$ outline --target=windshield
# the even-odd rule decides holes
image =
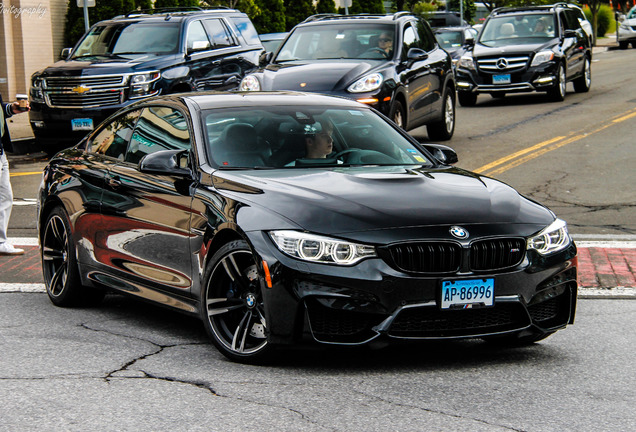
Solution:
[[[393,126],[369,109],[361,108],[332,108],[296,106],[274,107],[208,110],[202,114],[206,133],[207,151],[215,165],[221,168],[280,168],[291,169],[301,167],[319,168],[339,166],[366,165],[431,165],[427,156]]]
[[[463,37],[463,30],[455,31],[448,30],[450,31],[439,31],[434,34],[438,42],[444,49],[449,50],[460,48],[464,44]]]
[[[488,20],[481,31],[479,42],[488,46],[500,46],[514,44],[535,44],[545,42],[550,39],[555,37],[556,26],[553,14],[525,14],[523,15],[505,15],[497,17],[493,17]]]
[[[281,48],[274,62],[300,60],[333,59],[384,59],[393,57],[394,26],[390,25],[370,24],[359,25],[343,24],[331,24],[325,25],[300,27],[294,31],[286,42]]]
[[[179,23],[175,22],[147,23],[139,22],[127,22],[95,26],[81,41],[73,54],[72,59],[92,57],[111,57],[121,55],[164,55],[178,52],[179,34]]]

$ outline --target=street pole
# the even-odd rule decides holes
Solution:
[[[89,25],[88,8],[88,0],[84,0],[83,3],[84,22],[85,24],[85,33],[87,33],[89,29]]]

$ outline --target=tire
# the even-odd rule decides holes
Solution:
[[[619,43],[619,48],[625,50],[623,49],[627,49],[629,45],[629,42],[621,41]]]
[[[519,347],[531,345],[545,339],[555,333],[553,332],[530,334],[515,333],[510,335],[496,336],[482,338],[488,343],[500,347]]]
[[[393,122],[401,128],[405,130],[406,124],[406,113],[403,104],[398,100],[396,100],[392,108],[390,117]]]
[[[575,92],[581,93],[588,92],[591,86],[591,63],[589,58],[586,58],[584,62],[584,69],[581,77],[578,78],[573,81]]]
[[[206,272],[201,297],[201,312],[204,325],[214,344],[222,354],[231,360],[243,363],[262,363],[271,355],[271,348],[268,339],[263,296],[261,290],[261,278],[253,255],[246,242],[242,240],[229,242],[220,248],[211,259]]]
[[[557,71],[557,81],[555,85],[552,89],[548,91],[548,95],[551,100],[557,102],[563,101],[565,99],[566,89],[566,83],[567,85],[565,70],[562,64],[559,64]]]
[[[43,276],[48,296],[53,304],[62,307],[89,305],[95,305],[103,299],[105,293],[102,289],[82,287],[76,255],[75,245],[73,239],[68,216],[61,207],[55,207],[48,215],[44,223],[44,228],[41,243],[41,255]]]
[[[431,140],[445,141],[451,139],[454,132],[456,116],[455,101],[452,93],[448,88],[443,97],[444,99],[442,111],[442,116],[441,120],[427,125],[427,129],[428,135]]]
[[[457,93],[459,103],[461,106],[470,107],[475,106],[477,100],[477,96],[478,96],[476,93],[464,92],[461,91]]]

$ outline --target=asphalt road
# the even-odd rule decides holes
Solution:
[[[378,350],[312,350],[287,352],[272,366],[246,366],[227,361],[208,343],[200,322],[120,296],[112,297],[99,309],[64,309],[51,306],[45,294],[1,294],[0,311],[0,431],[383,431],[559,431],[630,432],[636,429],[636,377],[633,366],[636,355],[636,302],[625,300],[580,300],[576,324],[533,346],[513,349],[496,348],[479,341],[435,343]]]

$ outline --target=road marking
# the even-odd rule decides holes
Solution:
[[[549,152],[600,132],[614,125],[635,117],[636,117],[636,109],[632,109],[617,116],[608,123],[597,128],[589,132],[575,135],[571,134],[566,137],[562,136],[556,137],[519,151],[499,159],[476,169],[474,172],[491,176],[497,175],[509,170]]]
[[[20,172],[14,173],[16,172],[10,172],[10,177],[14,177],[32,175],[41,175],[42,173],[42,171],[37,171],[39,172]]]

